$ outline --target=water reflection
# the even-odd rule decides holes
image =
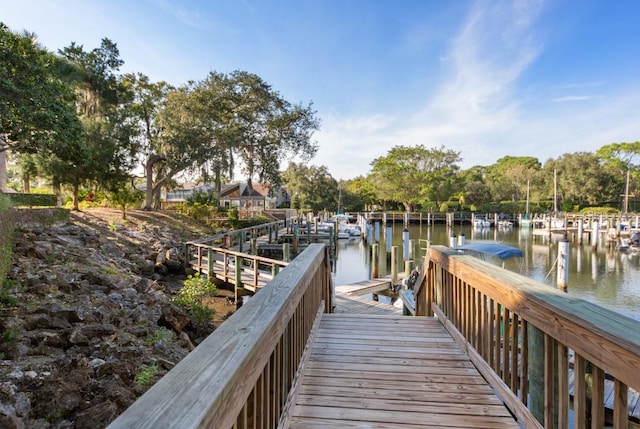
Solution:
[[[620,252],[608,247],[604,241],[600,243],[597,250],[592,250],[590,243],[581,244],[571,241],[569,251],[569,270],[568,293],[602,305],[640,321],[640,253]],[[431,244],[448,245],[450,237],[464,235],[466,241],[493,240],[518,247],[524,252],[523,258],[516,258],[506,261],[505,268],[554,287],[557,279],[556,271],[559,235],[548,236],[533,236],[530,230],[515,228],[477,230],[468,226],[457,226],[452,229],[440,224],[430,227],[426,225],[409,225],[409,236],[413,244],[411,251],[417,259],[423,259],[427,240]],[[360,281],[371,277],[371,247],[363,240],[340,240],[334,277],[337,285]],[[390,274],[390,259],[387,253],[387,243],[391,234],[390,245],[397,246],[401,258],[403,253],[402,233],[403,227],[397,223],[393,228],[380,227],[379,238],[379,250],[378,255],[379,275],[384,276]],[[400,266],[398,270],[402,271],[404,267]]]

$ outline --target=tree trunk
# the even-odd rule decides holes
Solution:
[[[6,144],[3,136],[0,134],[0,192],[7,192],[7,186],[6,153]]]
[[[151,204],[153,195],[153,164],[151,163],[151,159],[149,159],[145,167],[146,181],[145,199],[143,205],[143,210],[151,210],[152,208]]]
[[[155,210],[161,209],[161,191],[162,187],[160,186],[155,186],[157,187],[153,189],[153,209],[157,209]]]
[[[24,174],[22,180],[23,178],[23,192],[26,193],[30,193],[30,175],[28,174]]]
[[[79,186],[76,182],[73,186],[73,209],[71,210],[78,211],[79,211],[79,196],[78,198],[79,190]]]
[[[142,208],[145,210],[152,210],[152,206],[154,199],[154,187],[153,174],[154,166],[158,163],[165,160],[165,157],[161,155],[151,155],[147,161],[145,167],[146,181],[145,200]]]

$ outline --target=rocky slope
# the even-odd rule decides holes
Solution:
[[[71,214],[68,222],[51,226],[23,225],[18,226],[12,270],[9,275],[10,295],[16,299],[0,308],[0,428],[103,428],[191,350],[201,338],[194,338],[188,317],[170,302],[184,277],[182,248],[184,241],[213,234],[212,230],[178,215],[137,211],[128,213],[126,222],[118,211],[108,209],[91,209]],[[218,303],[217,316],[221,318],[234,310],[224,298]]]

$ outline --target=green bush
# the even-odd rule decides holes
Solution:
[[[197,204],[209,206],[213,208],[217,207],[219,203],[219,200],[215,192],[194,191],[186,200],[187,205],[192,205]]]
[[[210,322],[216,311],[202,304],[202,300],[208,296],[214,296],[216,292],[216,285],[198,273],[188,276],[178,294],[173,300],[175,304],[187,311],[194,320],[198,328],[202,325]]]
[[[4,195],[0,193],[0,288],[4,288],[4,282],[11,266],[12,258],[12,252],[14,240],[14,223],[13,210],[10,209],[10,202]]]
[[[620,212],[619,210],[614,208],[608,207],[587,207],[580,210],[581,215],[582,214],[601,215],[616,214]]]
[[[136,189],[129,185],[125,185],[117,190],[109,193],[109,197],[108,198],[110,202],[122,211],[122,218],[126,220],[126,210],[140,205],[144,199],[144,195],[142,191]]]
[[[35,194],[13,193],[11,194],[6,194],[10,199],[14,207],[57,207],[57,196],[54,194]]]

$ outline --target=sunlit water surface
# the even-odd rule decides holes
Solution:
[[[640,253],[623,253],[610,248],[603,241],[594,252],[589,243],[579,245],[575,242],[570,242],[570,251],[568,290],[569,294],[601,305],[640,321]],[[425,239],[432,244],[448,245],[450,236],[464,234],[466,243],[482,240],[494,240],[520,248],[525,255],[521,258],[514,258],[506,261],[505,268],[554,287],[557,280],[556,270],[558,249],[557,240],[561,236],[544,237],[532,235],[530,230],[517,228],[501,229],[477,230],[468,226],[457,226],[451,229],[443,225],[428,226],[409,225],[409,238],[415,242],[414,251],[421,259],[424,255]],[[362,238],[353,240],[340,240],[334,274],[335,285],[341,285],[356,282],[371,278],[371,266],[369,246]],[[380,226],[379,276],[385,276],[391,272],[386,257],[386,236],[387,228]],[[401,256],[404,250],[402,241],[403,229],[399,223],[392,228],[392,245],[397,246]],[[501,261],[495,260],[495,264],[502,265]],[[488,257],[487,261],[493,261],[492,257]]]

